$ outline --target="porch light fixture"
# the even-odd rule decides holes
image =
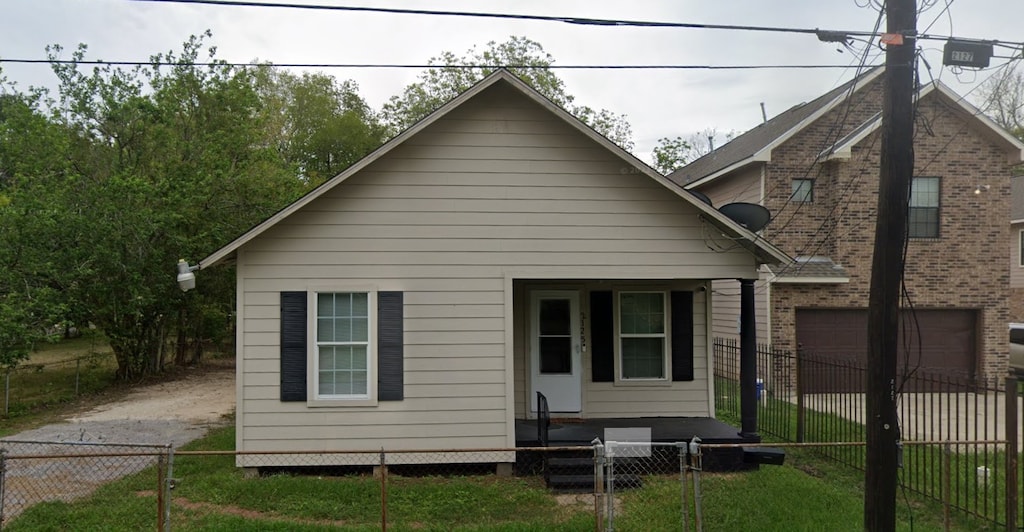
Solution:
[[[990,189],[990,185],[986,184],[983,185],[978,185],[974,191],[975,196],[976,195],[980,195],[983,190],[985,190],[986,191]]]
[[[185,292],[195,288],[196,284],[196,278],[193,272],[199,269],[201,265],[190,266],[184,259],[180,259],[177,265],[177,282],[182,291]]]

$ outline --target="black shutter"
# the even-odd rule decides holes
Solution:
[[[694,381],[693,352],[693,292],[685,291],[672,291],[671,296],[671,309],[672,321],[671,325],[672,377],[672,381]]]
[[[280,297],[281,320],[280,327],[280,401],[307,401],[306,379],[307,375],[307,294],[304,290],[300,292],[281,292]]]
[[[615,350],[613,296],[612,291],[595,291],[590,293],[591,350],[592,382],[614,382],[614,354]]]
[[[377,334],[378,368],[378,401],[393,401],[404,400],[404,379],[403,292],[378,292],[377,300],[378,312]]]

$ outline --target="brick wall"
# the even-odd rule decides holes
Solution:
[[[996,378],[1006,374],[1008,354],[1006,326],[1011,314],[1008,264],[1010,260],[1009,239],[1010,174],[1006,154],[982,134],[981,125],[960,115],[958,110],[934,92],[920,101],[915,142],[915,175],[940,177],[940,239],[912,239],[908,245],[905,278],[906,287],[917,308],[976,309],[979,320],[978,372],[981,377]],[[848,110],[840,106],[775,150],[766,169],[766,205],[777,216],[765,231],[767,238],[793,256],[826,255],[849,271],[850,283],[842,285],[773,285],[772,340],[777,347],[795,348],[794,308],[865,308],[867,304],[877,201],[880,131],[874,132],[856,146],[850,159],[814,164],[815,158],[823,149],[871,117],[880,109],[881,86],[880,81],[861,91]],[[816,178],[814,203],[795,204],[788,202],[793,178],[806,176]],[[1024,318],[1024,303],[1015,303],[1014,314]],[[973,193],[978,185],[990,185],[979,194]]]

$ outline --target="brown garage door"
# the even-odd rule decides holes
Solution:
[[[972,310],[916,310],[913,315],[905,310],[901,316],[899,372],[905,367],[918,367],[923,371],[961,377],[974,377],[976,364],[977,332],[977,313]],[[853,368],[865,368],[867,361],[867,311],[863,309],[797,309],[796,314],[796,340],[802,351],[816,358],[822,358],[834,363]],[[804,389],[811,394],[829,391],[863,391],[863,378],[857,378],[858,372],[850,370],[837,375],[825,367],[813,364],[804,364]],[[916,317],[917,328],[913,326]]]

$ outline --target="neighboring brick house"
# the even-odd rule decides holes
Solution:
[[[1012,177],[1011,190],[1010,236],[1010,302],[1009,309],[1011,322],[1024,323],[1024,174]]]
[[[707,195],[717,207],[730,202],[760,203],[771,210],[773,219],[761,234],[797,260],[792,266],[763,270],[762,280],[757,286],[758,340],[786,349],[799,348],[836,359],[864,363],[867,350],[867,310],[876,215],[881,136],[881,109],[884,69],[878,67],[812,101],[790,109],[668,176],[675,182]],[[1010,213],[1010,167],[1023,159],[1024,145],[939,81],[920,88],[915,133],[915,171],[911,194],[910,237],[906,253],[905,284],[921,334],[908,334],[900,364],[993,380],[1007,373],[1010,284],[1007,217]],[[737,337],[739,283],[721,280],[713,285],[715,336]],[[910,313],[904,310],[904,323],[910,324]]]

